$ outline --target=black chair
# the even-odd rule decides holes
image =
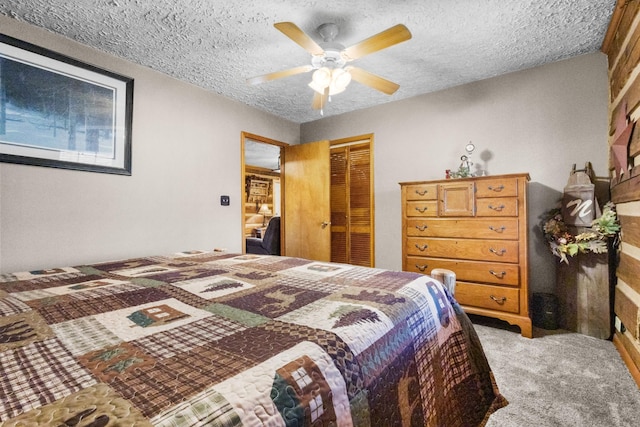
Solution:
[[[272,218],[269,222],[265,232],[263,238],[251,237],[246,237],[246,253],[269,255],[280,255],[280,217],[278,216]]]

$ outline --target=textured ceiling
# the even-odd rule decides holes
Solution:
[[[400,89],[391,97],[353,81],[343,94],[335,95],[324,111],[324,117],[378,105],[595,51],[600,49],[616,0],[250,0],[226,1],[214,0],[1,0],[0,13],[50,30],[99,49],[298,123],[321,119],[320,112],[311,108],[313,92],[307,85],[312,75],[308,73],[251,86],[246,84],[247,78],[310,63],[310,54],[273,27],[275,22],[292,21],[320,43],[321,39],[316,30],[321,23],[332,22],[338,24],[340,31],[336,41],[347,47],[399,23],[405,24],[413,35],[412,39],[357,60],[352,64],[400,84]]]

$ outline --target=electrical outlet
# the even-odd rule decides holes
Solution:
[[[230,196],[226,195],[222,195],[221,197],[220,195],[220,202],[222,206],[229,206],[230,204]]]

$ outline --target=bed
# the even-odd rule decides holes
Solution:
[[[497,387],[479,341],[468,318],[440,283],[424,275],[274,256],[233,254],[213,251],[193,251],[181,253],[2,275],[0,286],[0,417],[3,427],[23,425],[79,426],[182,426],[199,425],[230,426],[484,426],[490,414],[507,404]]]

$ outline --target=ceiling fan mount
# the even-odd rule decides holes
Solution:
[[[312,66],[314,69],[318,69],[322,67],[337,68],[341,68],[345,66],[347,62],[345,58],[342,57],[341,50],[343,49],[337,49],[329,48],[325,48],[323,55],[316,55],[312,56],[311,61]]]
[[[318,35],[319,33],[324,42],[328,43],[332,42],[336,38],[339,33],[339,27],[334,23],[325,23],[320,25],[317,29]]]
[[[281,22],[273,25],[277,29],[311,54],[311,65],[306,65],[251,78],[246,81],[250,84],[257,84],[298,74],[314,71],[312,79],[309,85],[314,91],[312,107],[321,110],[330,96],[344,91],[351,80],[355,81],[389,95],[393,94],[398,89],[399,85],[362,69],[346,64],[352,61],[410,39],[411,34],[405,25],[399,24],[346,48],[342,45],[333,41],[339,33],[339,27],[333,23],[324,23],[316,29],[324,41],[319,44],[292,22]]]

